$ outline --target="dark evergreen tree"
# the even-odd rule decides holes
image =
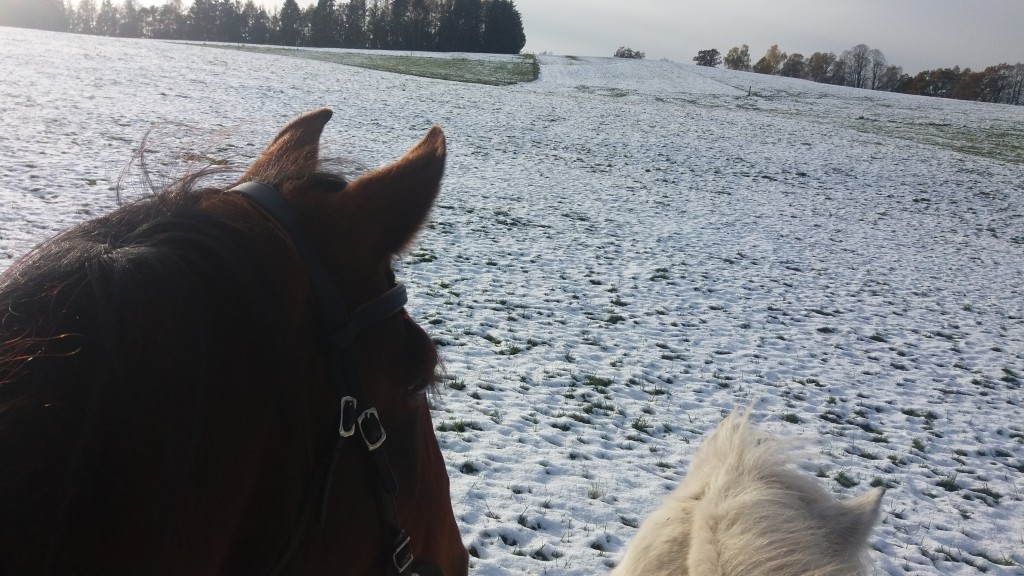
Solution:
[[[310,5],[300,10],[300,16],[298,26],[298,46],[311,46],[311,27],[314,16],[315,6]]]
[[[409,0],[390,0],[390,5],[387,6],[388,48],[395,49],[407,49],[405,43],[407,39],[406,20],[409,9]]]
[[[482,51],[489,53],[518,54],[526,44],[526,39],[521,16],[512,0],[491,0],[487,8],[484,23],[482,43]]]
[[[182,39],[186,38],[187,22],[186,16],[183,10],[182,0],[168,0],[164,5],[159,8],[156,22],[152,33],[154,38],[171,39]]]
[[[316,7],[313,11],[310,26],[310,45],[317,47],[335,47],[340,46],[340,32],[336,6],[334,0],[318,0]]]
[[[373,0],[367,10],[366,32],[367,36],[367,42],[365,47],[373,49],[386,49],[390,48],[390,30],[388,12],[379,0]]]
[[[482,18],[480,0],[452,0],[451,5],[443,16],[437,34],[437,47],[438,51],[457,52],[479,52],[481,44]]]
[[[342,41],[342,45],[347,48],[364,48],[368,46],[368,39],[366,31],[367,9],[366,0],[349,0],[344,9]]]
[[[97,7],[94,0],[80,0],[77,10],[71,9],[68,15],[69,21],[69,31],[77,33],[88,34],[95,34],[97,13]]]
[[[117,7],[113,4],[112,0],[102,0],[99,10],[97,14],[95,29],[95,34],[106,36],[116,36],[118,31],[119,16]]]
[[[263,7],[257,7],[253,0],[247,0],[242,9],[241,14],[243,25],[243,42],[255,44],[269,44],[272,40],[272,32],[270,16]]]
[[[239,43],[244,41],[245,35],[245,21],[241,12],[243,8],[239,2],[230,0],[218,0],[217,5],[216,20],[217,30],[215,34],[215,41]]]
[[[218,37],[218,18],[219,8],[217,0],[193,0],[186,17],[187,25],[187,39],[197,41],[216,41]]]
[[[119,19],[117,29],[117,35],[122,37],[137,38],[142,36],[142,27],[141,16],[139,12],[139,6],[135,0],[124,0],[119,11]]]
[[[397,45],[406,50],[432,50],[435,44],[432,26],[431,7],[427,0],[409,0],[403,19],[401,27],[401,34]]]
[[[301,10],[295,0],[285,0],[279,14],[278,43],[287,46],[298,46],[301,36]],[[197,2],[201,0],[194,0]]]

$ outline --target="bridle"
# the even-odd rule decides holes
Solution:
[[[271,186],[252,181],[235,186],[228,191],[238,193],[268,216],[288,237],[306,268],[312,293],[319,315],[320,337],[326,353],[330,386],[340,405],[338,436],[333,436],[323,457],[314,468],[306,487],[298,518],[298,524],[286,549],[270,574],[276,576],[283,572],[302,538],[312,510],[319,500],[318,522],[322,528],[326,517],[331,482],[343,440],[358,434],[362,439],[372,462],[376,480],[374,493],[383,526],[393,543],[390,568],[398,575],[441,576],[441,570],[431,563],[414,563],[410,539],[400,525],[395,498],[398,490],[397,482],[385,452],[381,448],[387,437],[376,409],[368,403],[362,386],[351,370],[353,363],[353,341],[365,330],[383,320],[403,312],[407,299],[406,288],[395,280],[392,287],[371,301],[349,312],[322,262],[302,233],[294,213],[278,190]]]

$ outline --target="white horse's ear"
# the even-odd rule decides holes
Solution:
[[[844,539],[852,545],[856,546],[866,542],[879,518],[882,498],[884,492],[884,488],[878,487],[857,497],[839,502],[842,512],[842,516],[837,524],[842,532]]]

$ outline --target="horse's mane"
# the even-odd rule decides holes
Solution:
[[[148,450],[158,455],[154,471],[165,491],[154,496],[158,510],[183,505],[178,488],[205,442],[207,411],[225,407],[231,394],[239,404],[259,393],[273,395],[281,413],[296,403],[296,396],[280,389],[262,390],[289,365],[280,352],[296,332],[309,331],[309,314],[300,314],[304,280],[284,239],[272,224],[253,218],[243,199],[215,188],[198,188],[196,178],[188,178],[160,193],[124,205],[108,215],[77,225],[40,245],[0,275],[0,463],[0,556],[9,557],[18,543],[58,540],[66,517],[90,517],[68,512],[71,506],[118,506],[103,498],[117,491],[97,478],[115,479],[123,461]],[[49,563],[46,550],[16,550],[37,562]],[[248,382],[252,390],[225,389],[224,382]]]
[[[837,501],[811,476],[793,466],[796,444],[764,433],[750,424],[748,414],[734,413],[724,421],[700,448],[686,478],[672,498],[694,498],[690,549],[691,573],[758,576],[789,574],[828,576],[865,574],[867,570],[865,543],[877,518],[879,493],[871,492],[853,500]]]
[[[620,576],[855,576],[869,573],[865,546],[879,514],[880,489],[844,501],[836,500],[808,474],[794,467],[796,442],[770,436],[749,423],[749,412],[734,412],[720,424],[701,445],[684,480],[655,512],[647,517],[613,575]]]

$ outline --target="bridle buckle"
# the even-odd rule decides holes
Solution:
[[[386,433],[380,421],[376,408],[371,407],[363,412],[358,419],[358,424],[362,438],[366,444],[368,451],[373,451],[380,447],[386,439]]]
[[[357,422],[357,399],[351,396],[346,396],[341,399],[341,410],[339,429],[339,436],[344,438],[352,436],[355,434]]]
[[[398,543],[392,557],[394,566],[399,574],[403,574],[413,562],[414,557],[410,549],[410,538],[403,530],[399,535],[397,541]]]

